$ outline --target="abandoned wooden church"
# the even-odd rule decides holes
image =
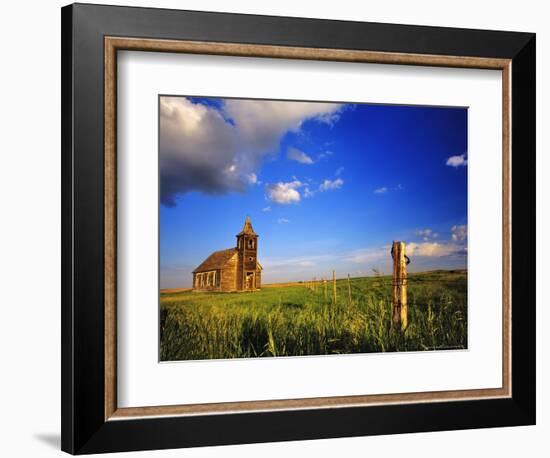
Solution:
[[[221,291],[225,292],[236,291],[252,291],[259,290],[261,286],[261,276],[262,268],[257,258],[258,244],[258,236],[254,231],[249,217],[247,217],[242,230],[236,235],[237,241],[236,247],[214,252],[203,261],[193,272],[193,290],[198,292],[203,291]]]

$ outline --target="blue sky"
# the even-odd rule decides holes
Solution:
[[[160,102],[160,160],[161,194],[160,217],[160,288],[190,287],[191,271],[213,251],[231,247],[248,214],[259,236],[259,259],[264,268],[263,281],[267,283],[329,277],[334,268],[339,277],[372,275],[374,268],[389,274],[391,267],[390,247],[392,240],[406,241],[412,272],[441,268],[466,268],[467,261],[467,108],[455,108],[177,97],[161,96]]]

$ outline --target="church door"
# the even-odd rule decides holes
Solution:
[[[245,289],[253,289],[254,285],[254,273],[252,272],[247,272],[245,278]]]

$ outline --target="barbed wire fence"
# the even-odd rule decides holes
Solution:
[[[404,242],[394,241],[390,252],[392,259],[392,274],[384,275],[378,269],[372,268],[374,275],[370,276],[373,280],[373,286],[377,288],[391,287],[392,299],[392,325],[404,331],[408,325],[408,295],[407,286],[412,285],[431,284],[436,283],[440,285],[446,281],[439,278],[429,278],[430,272],[413,273],[408,274],[406,269],[411,260],[406,254],[406,246]],[[331,304],[337,304],[339,290],[341,295],[344,291],[344,296],[350,305],[353,301],[353,280],[360,277],[351,277],[349,273],[343,278],[337,278],[336,270],[332,270],[332,278],[323,277],[319,279],[315,276],[310,280],[303,281],[304,286],[315,293],[322,294],[325,301],[329,300],[329,288]]]

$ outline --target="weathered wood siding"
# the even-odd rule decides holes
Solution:
[[[257,250],[258,236],[247,236],[245,239],[245,246],[246,248],[244,260],[244,267],[246,271],[256,271],[257,267]],[[249,245],[252,244],[252,246]]]
[[[237,272],[238,256],[235,255],[229,260],[221,271],[220,291],[235,291],[237,288]]]
[[[261,287],[261,270],[259,269],[257,269],[256,274],[256,283],[255,287],[256,289],[260,289]]]
[[[193,291],[202,292],[206,292],[210,291],[213,292],[217,291],[221,291],[221,270],[219,269],[214,270],[215,274],[215,279],[211,279],[216,283],[207,284],[205,281],[204,284],[198,284],[197,280],[202,273],[193,273]]]
[[[238,291],[243,289],[243,281],[244,277],[243,270],[243,254],[241,250],[236,258],[235,273],[235,287]]]

